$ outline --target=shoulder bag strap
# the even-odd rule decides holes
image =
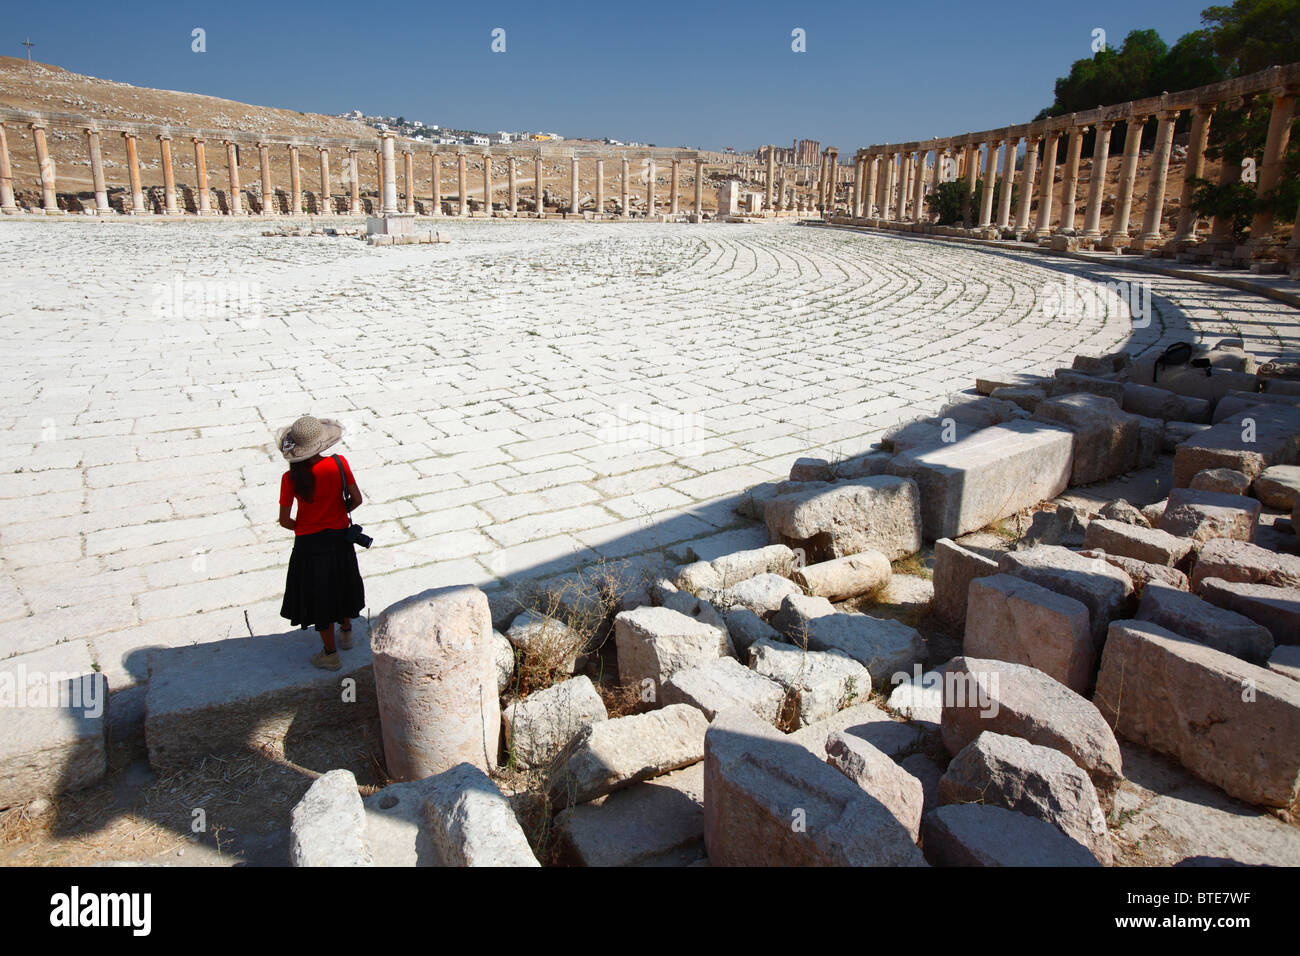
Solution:
[[[341,484],[341,492],[345,509],[345,513],[349,522],[349,526],[352,524],[350,516],[350,510],[348,506],[350,502],[347,490],[347,482],[342,463],[338,455],[332,455],[340,474]]]

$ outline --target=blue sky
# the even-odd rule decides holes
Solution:
[[[1132,29],[1155,28],[1169,43],[1198,26],[1207,0],[1100,0],[1070,4],[1059,0],[874,2],[574,2],[570,0],[392,3],[325,0],[270,2],[47,2],[9,5],[0,30],[0,53],[23,56],[22,40],[31,35],[36,59],[80,72],[139,85],[209,94],[264,105],[335,114],[353,108],[461,128],[554,130],[568,136],[606,136],[672,146],[749,149],[767,142],[788,145],[794,137],[817,139],[846,153],[859,146],[947,135],[1026,121],[1052,100],[1053,82],[1075,59],[1091,55],[1092,30],[1100,26],[1114,46]],[[191,30],[206,30],[207,53],[191,52]],[[791,31],[805,30],[807,52],[792,52]],[[490,51],[494,28],[505,29],[506,52]]]

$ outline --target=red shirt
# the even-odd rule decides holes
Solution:
[[[316,482],[311,502],[297,499],[295,535],[306,535],[329,529],[346,529],[350,522],[343,500],[343,491],[338,467],[333,456],[324,456],[311,467]],[[280,491],[280,507],[289,507],[297,497],[290,472],[286,471],[282,477]],[[356,483],[346,459],[339,455],[349,486]]]

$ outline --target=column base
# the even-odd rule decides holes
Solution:
[[[1108,235],[1102,238],[1098,244],[1098,248],[1102,250],[1111,252],[1118,253],[1126,249],[1131,243],[1131,237],[1126,233],[1122,234]]]
[[[414,213],[398,213],[396,214],[387,214],[380,217],[368,217],[366,229],[367,235],[379,235],[402,236],[414,234]]]
[[[1161,240],[1159,235],[1144,234],[1139,236],[1131,242],[1129,247],[1131,251],[1143,253],[1148,253],[1160,244]]]

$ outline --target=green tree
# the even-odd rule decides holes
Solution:
[[[1202,11],[1202,20],[1206,25],[1216,53],[1231,75],[1245,75],[1273,66],[1300,60],[1300,0],[1237,0],[1230,6],[1212,6]]]

